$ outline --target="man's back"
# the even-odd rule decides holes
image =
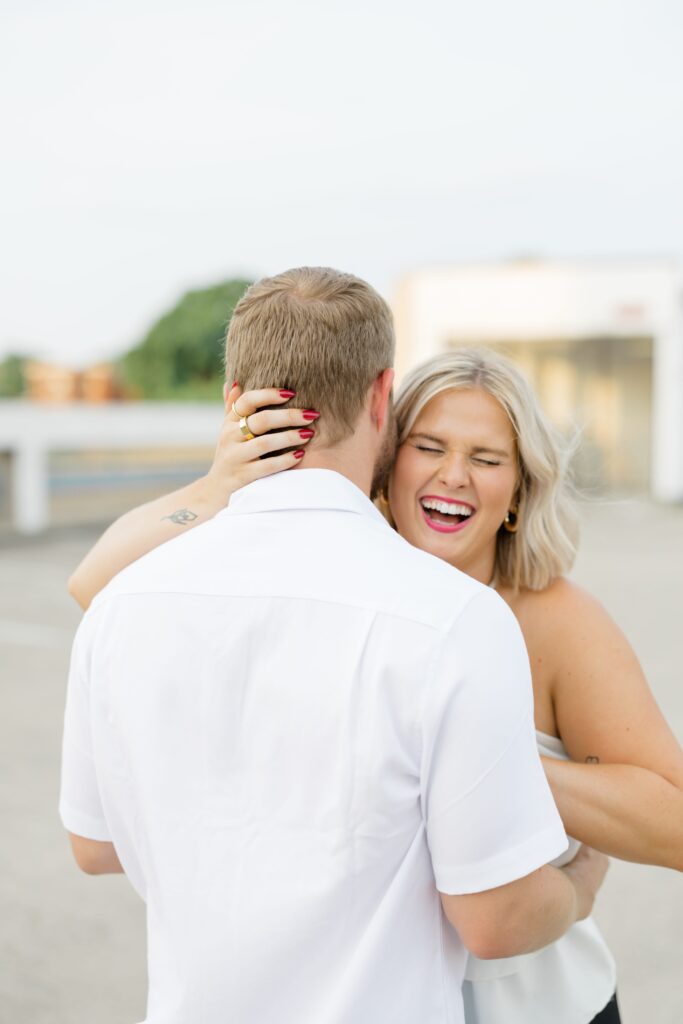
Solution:
[[[67,829],[113,840],[126,873],[148,902],[150,986],[148,1024],[378,1022],[459,1022],[464,950],[442,915],[434,878],[442,891],[467,892],[493,887],[534,869],[562,849],[562,831],[534,765],[528,769],[535,811],[505,821],[509,755],[523,785],[526,759],[513,749],[527,742],[531,699],[523,650],[510,615],[487,589],[401,541],[351,482],[327,470],[310,470],[277,476],[243,489],[214,521],[142,559],[111,582],[85,619],[74,651],[66,732],[62,812]],[[88,782],[85,758],[94,758],[97,794]]]

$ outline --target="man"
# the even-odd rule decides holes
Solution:
[[[85,615],[74,646],[66,714],[61,813],[80,866],[92,872],[124,870],[148,905],[149,993],[147,1024],[432,1024],[462,1021],[461,984],[467,947],[480,957],[503,957],[542,947],[588,913],[602,874],[587,857],[562,872],[546,866],[567,844],[536,753],[528,661],[515,619],[495,593],[403,541],[384,521],[367,497],[392,452],[393,330],[388,306],[366,283],[333,270],[302,268],[256,283],[235,308],[227,340],[227,371],[246,389],[279,384],[297,391],[297,402],[322,413],[302,467],[243,487],[216,518],[137,561],[112,581]]]

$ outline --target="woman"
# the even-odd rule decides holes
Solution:
[[[467,349],[437,357],[413,371],[403,384],[396,407],[400,443],[386,493],[379,499],[391,523],[407,540],[497,589],[517,617],[527,644],[532,670],[538,743],[546,772],[575,853],[580,841],[622,859],[683,869],[683,753],[656,706],[633,651],[600,604],[562,575],[570,569],[576,551],[576,525],[566,483],[567,453],[546,423],[528,383],[513,365],[498,355]],[[269,389],[242,395],[236,385],[225,395],[228,410],[212,468],[204,479],[123,516],[103,536],[70,579],[70,591],[84,608],[114,573],[160,543],[211,517],[228,502],[229,493],[257,478],[305,462],[305,446],[314,442],[315,410],[259,408],[291,402],[294,393]],[[468,1024],[580,1024],[617,1022],[614,961],[591,920],[576,924],[562,939],[536,954],[497,962],[470,960],[464,991]]]

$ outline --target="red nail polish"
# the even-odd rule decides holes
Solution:
[[[282,398],[291,398],[295,396],[296,392],[292,390],[284,389],[279,391],[279,393]]]
[[[309,439],[315,435],[315,431],[311,429],[300,429],[299,431],[300,437],[305,439]]]
[[[300,459],[304,456],[305,452],[304,450],[300,449],[295,451],[294,450],[293,454],[296,459]]]
[[[234,380],[232,384],[232,388],[238,386],[238,381]]]
[[[304,410],[301,417],[308,421],[313,421],[320,417],[320,413],[313,410]]]

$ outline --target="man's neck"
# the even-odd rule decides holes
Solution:
[[[373,465],[368,459],[366,454],[362,456],[356,445],[343,443],[335,447],[317,450],[308,448],[302,462],[293,471],[300,469],[326,469],[335,471],[346,477],[353,483],[365,494],[369,497],[373,476]]]

